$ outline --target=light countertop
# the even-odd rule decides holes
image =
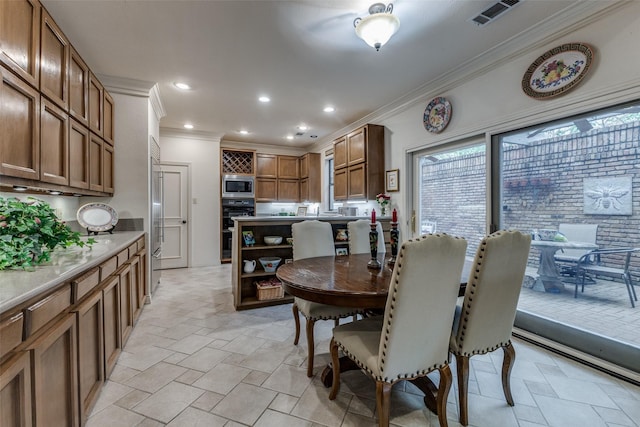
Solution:
[[[291,220],[295,221],[308,220],[331,221],[353,221],[361,219],[370,219],[370,216],[356,216],[324,215],[318,216],[245,216],[231,217],[232,220],[240,222],[252,222],[256,221],[265,222],[273,222]],[[386,216],[382,217],[378,215],[376,219],[390,220],[391,216]]]
[[[52,254],[50,262],[35,267],[35,271],[13,270],[6,270],[0,271],[0,314],[60,284],[101,263],[130,245],[145,234],[138,230],[93,236],[97,242],[90,247],[86,246],[82,248],[75,246],[64,249],[58,248]]]

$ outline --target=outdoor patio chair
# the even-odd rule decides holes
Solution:
[[[437,229],[437,222],[435,221],[423,221],[422,224],[421,230],[422,234],[432,234],[436,233]]]
[[[578,291],[578,287],[581,286],[581,292],[584,292],[584,286],[589,283],[586,281],[587,273],[596,276],[601,276],[622,279],[625,283],[632,307],[635,307],[635,301],[637,301],[637,296],[629,270],[630,263],[632,254],[640,252],[640,248],[613,248],[609,249],[599,249],[591,251],[580,258],[577,264],[574,298],[577,298]],[[615,259],[618,263],[612,263]]]
[[[566,237],[568,241],[573,241],[591,243],[596,244],[597,230],[599,224],[559,224],[558,231]],[[554,255],[555,262],[559,263],[560,273],[565,276],[575,277],[577,264],[581,257],[589,253],[591,250],[579,249],[562,249]],[[586,280],[591,283],[595,283],[586,275]]]

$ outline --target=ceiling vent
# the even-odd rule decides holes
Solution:
[[[493,21],[504,14],[507,11],[511,9],[524,0],[502,0],[487,8],[478,15],[468,20],[480,26],[483,26]]]

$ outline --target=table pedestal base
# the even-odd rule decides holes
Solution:
[[[437,415],[437,403],[436,399],[438,388],[426,375],[415,379],[409,380],[412,383],[425,394],[424,401],[427,408],[432,412]],[[339,358],[339,368],[341,373],[352,370],[358,370],[360,369],[356,363],[347,356],[343,356]],[[333,380],[333,368],[332,363],[326,366],[321,374],[321,380],[324,386],[328,388],[332,386]]]

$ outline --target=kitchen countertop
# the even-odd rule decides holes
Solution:
[[[0,271],[0,314],[5,312],[22,303],[49,290],[91,268],[100,264],[131,244],[145,234],[141,231],[128,231],[102,235],[92,236],[97,242],[90,247],[81,247],[74,246],[64,249],[58,248],[52,254],[50,262],[35,267],[35,271],[13,270],[6,270]],[[83,237],[85,241],[88,236]]]
[[[362,219],[370,219],[370,216],[358,216],[323,215],[319,216],[244,216],[232,217],[231,219],[235,221],[244,222],[260,221],[263,222],[275,222],[285,220],[293,220],[297,221],[304,220],[316,220],[325,221],[329,220],[336,221],[352,221]],[[376,219],[390,220],[391,216],[386,216],[382,217],[378,215]]]

